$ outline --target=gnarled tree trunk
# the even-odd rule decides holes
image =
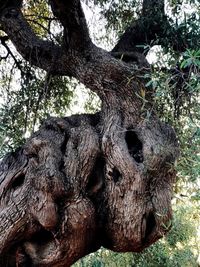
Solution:
[[[173,165],[178,153],[178,147],[175,133],[171,127],[159,121],[153,109],[152,93],[145,88],[142,76],[146,72],[150,71],[143,55],[138,53],[134,54],[140,65],[140,69],[135,69],[130,65],[113,57],[114,53],[122,53],[120,44],[111,54],[97,47],[90,40],[83,12],[79,0],[69,1],[50,1],[52,9],[63,25],[65,44],[60,47],[47,41],[40,40],[30,28],[18,7],[7,4],[1,11],[1,25],[21,55],[33,64],[54,74],[73,76],[99,95],[103,104],[100,112],[93,115],[89,114],[77,115],[65,118],[51,118],[44,122],[39,131],[33,134],[26,144],[14,153],[7,155],[1,163],[0,172],[0,260],[8,266],[69,266],[78,259],[102,246],[117,251],[140,251],[162,237],[170,228],[172,215],[171,206],[172,186],[175,176]]]

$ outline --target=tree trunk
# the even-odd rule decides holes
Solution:
[[[1,199],[0,222],[1,237],[0,254],[13,260],[10,255],[16,254],[16,261],[19,249],[25,264],[21,266],[41,266],[69,266],[79,258],[103,246],[116,251],[140,251],[154,242],[169,230],[171,223],[171,207],[172,185],[175,175],[172,164],[175,158],[174,149],[177,145],[173,130],[168,126],[158,121],[153,115],[148,119],[138,115],[134,109],[137,104],[129,97],[125,93],[119,103],[124,103],[124,107],[116,105],[114,109],[107,104],[102,109],[100,113],[93,115],[79,115],[61,119],[51,118],[44,123],[38,132],[34,134],[20,150],[7,156],[1,163]],[[112,95],[107,97],[107,103],[114,103],[115,99]]]
[[[68,75],[75,77],[98,94],[102,102],[102,108],[100,112],[94,115],[88,114],[76,115],[66,118],[51,118],[44,122],[38,132],[34,133],[24,146],[5,157],[0,166],[0,253],[1,265],[14,266],[46,266],[50,267],[69,266],[84,255],[96,250],[101,246],[120,252],[130,251],[139,252],[160,238],[170,229],[172,214],[171,207],[172,187],[175,177],[174,162],[178,154],[178,146],[175,134],[172,128],[164,123],[160,122],[155,113],[151,91],[145,88],[143,79],[145,71],[149,71],[146,66],[140,70],[112,57],[109,53],[93,45],[87,34],[85,23],[79,1],[69,1],[69,6],[61,1],[50,1],[54,12],[59,18],[64,27],[65,47],[55,47],[47,42],[38,40],[31,30],[18,9],[6,9],[1,18],[2,25],[19,51],[28,61],[31,56],[32,63],[55,74]],[[139,62],[143,62],[145,58],[141,55],[137,55]],[[74,10],[69,14],[70,18],[66,17],[68,10]],[[35,57],[40,54],[40,61]],[[84,34],[78,34],[84,30]]]

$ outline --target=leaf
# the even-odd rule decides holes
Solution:
[[[141,89],[141,94],[142,98],[145,98],[145,91],[142,87]]]

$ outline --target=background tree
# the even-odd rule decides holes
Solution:
[[[50,27],[58,27],[55,19],[50,13],[49,7],[43,1],[26,2],[23,11],[37,35],[51,41],[42,41],[35,36],[20,14],[18,7],[9,1],[2,3],[2,28],[9,36],[2,35],[2,43],[7,51],[5,59],[11,56],[20,70],[22,89],[16,94],[17,104],[12,105],[14,116],[20,108],[19,102],[25,103],[25,111],[16,119],[9,110],[9,106],[2,110],[5,119],[10,115],[14,123],[9,132],[12,133],[13,125],[18,131],[18,139],[12,135],[15,144],[20,141],[25,132],[31,131],[39,118],[48,113],[47,109],[61,112],[60,107],[69,103],[71,92],[71,81],[54,78],[56,74],[72,76],[76,78],[98,94],[102,101],[101,113],[93,116],[77,116],[62,120],[49,119],[37,134],[29,140],[19,153],[8,156],[3,162],[2,187],[8,196],[21,188],[28,189],[29,181],[32,185],[30,191],[35,193],[43,204],[42,213],[38,211],[37,200],[24,193],[23,189],[18,198],[2,195],[2,218],[5,218],[4,205],[11,204],[24,198],[34,207],[30,214],[20,215],[21,221],[7,237],[3,236],[2,260],[14,255],[8,264],[12,266],[16,261],[47,266],[61,266],[94,249],[101,245],[120,251],[139,250],[163,235],[171,227],[169,201],[171,194],[169,190],[171,181],[166,179],[173,178],[173,161],[177,154],[175,136],[169,127],[158,121],[155,115],[156,110],[168,122],[174,122],[177,129],[185,114],[192,117],[194,126],[197,116],[197,111],[191,103],[197,99],[199,59],[198,44],[198,18],[193,20],[192,27],[190,19],[185,17],[182,31],[181,21],[168,19],[164,11],[164,3],[159,1],[144,1],[141,7],[136,2],[110,5],[107,1],[95,2],[101,6],[110,27],[111,23],[120,33],[131,20],[131,26],[126,30],[110,54],[97,48],[91,43],[79,2],[64,6],[61,1],[51,1],[52,9],[64,28],[64,39],[61,33],[52,36]],[[87,224],[94,236],[88,238],[90,244],[82,243],[77,240],[76,247],[76,256],[74,256],[74,243],[70,244],[72,253],[69,248],[70,236],[66,234],[61,237],[60,225],[48,217],[47,206],[54,213],[54,205],[59,209],[59,216],[63,219],[62,228],[71,229],[71,238],[82,229],[83,238]],[[162,45],[163,53],[168,53],[168,64],[159,64],[150,70],[148,63],[144,57],[154,44]],[[19,62],[7,44],[8,36],[29,63]],[[87,214],[85,223],[79,225],[78,230],[71,214],[73,207],[83,212],[82,219]],[[22,226],[27,216],[31,217],[32,231],[28,232]],[[51,248],[57,245],[59,254],[46,258]],[[33,70],[32,63],[46,70],[48,74],[43,74],[39,71]],[[139,222],[129,228],[124,217],[133,222],[136,217]],[[20,229],[17,242],[13,244],[12,237]],[[88,170],[81,169],[81,174],[77,171],[86,161]],[[49,188],[56,183],[57,191],[49,193]],[[91,165],[83,154],[87,152],[92,160]],[[174,16],[182,3],[175,3]],[[167,208],[165,205],[166,199],[160,199],[159,194],[167,195]],[[43,235],[43,245],[38,239],[38,232]],[[199,134],[191,126],[188,133]],[[129,177],[141,177],[135,182],[131,182]],[[132,203],[132,208],[125,208],[126,202]],[[105,236],[105,240],[99,239],[99,232]],[[87,134],[94,140],[85,141]],[[77,200],[81,200],[82,206],[77,206]],[[4,120],[3,129],[9,127]],[[49,169],[55,169],[54,174],[50,174]],[[135,208],[139,205],[140,209],[135,214]],[[195,137],[189,148],[195,145]],[[28,157],[28,168],[24,165]],[[37,182],[32,184],[33,175]],[[182,107],[187,107],[186,111],[182,112]],[[94,151],[94,147],[99,147],[99,151]],[[133,234],[134,229],[138,229],[137,234]],[[36,10],[38,16],[31,13]],[[156,101],[156,106],[152,101],[153,97]],[[96,216],[99,222],[93,222]],[[155,203],[160,200],[160,207]],[[162,179],[159,175],[162,168]],[[54,63],[52,55],[57,59]],[[70,85],[65,88],[66,81]],[[52,100],[56,97],[60,102]],[[121,230],[114,228],[119,225]],[[10,141],[4,139],[10,146]],[[197,162],[195,154],[193,161]],[[129,200],[129,194],[134,198]],[[80,220],[77,214],[76,221]],[[18,209],[28,208],[23,206]],[[37,6],[41,12],[37,12]],[[48,161],[50,165],[44,165]],[[128,189],[124,190],[125,184]],[[64,175],[60,175],[61,170]]]

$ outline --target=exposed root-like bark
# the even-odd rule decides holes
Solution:
[[[61,119],[51,118],[43,123],[39,131],[34,134],[20,150],[7,156],[1,163],[1,200],[0,221],[1,237],[0,254],[2,258],[13,254],[13,249],[17,255],[23,255],[21,261],[28,262],[35,266],[69,266],[75,261],[88,253],[97,249],[102,245],[116,251],[139,251],[148,246],[166,233],[169,229],[171,217],[171,188],[175,174],[172,169],[172,164],[176,155],[169,150],[171,145],[176,145],[176,140],[172,130],[163,124],[157,122],[158,128],[152,123],[145,121],[137,126],[130,120],[124,120],[119,112],[108,109],[107,111],[93,115],[79,115]],[[9,217],[16,215],[14,226]],[[7,227],[9,223],[12,227],[12,231]],[[17,238],[13,237],[17,234]],[[11,262],[9,266],[13,266]]]

